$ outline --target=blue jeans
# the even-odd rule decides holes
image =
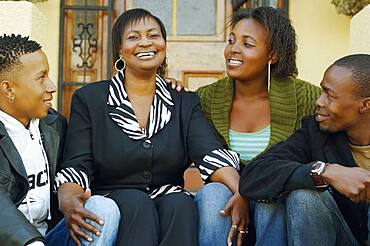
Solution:
[[[94,239],[91,243],[83,239],[80,240],[81,244],[85,246],[85,245],[104,246],[115,245],[120,219],[120,213],[118,207],[114,201],[108,198],[101,196],[95,196],[91,196],[85,203],[84,206],[87,210],[95,214],[105,222],[103,226],[91,221],[86,221],[100,230],[101,234],[99,237],[90,232],[84,231],[87,235]],[[69,232],[66,226],[64,219],[62,219],[45,237],[45,246],[74,246],[76,245],[70,236]]]
[[[360,245],[351,232],[333,198],[328,191],[320,192],[312,190],[297,190],[291,192],[283,202],[279,203],[268,204],[256,203],[255,213],[257,237],[257,245],[303,245],[307,246],[314,245],[344,245]],[[274,239],[276,243],[272,243]]]
[[[214,182],[206,185],[198,191],[194,199],[196,203],[198,209],[199,219],[199,246],[223,246],[227,245],[227,239],[228,233],[230,229],[231,224],[231,220],[230,216],[222,217],[218,212],[223,209],[230,198],[232,197],[233,193],[224,185],[220,183]]]

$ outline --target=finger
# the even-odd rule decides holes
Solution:
[[[181,85],[177,85],[176,89],[179,93],[182,89],[182,86]]]
[[[84,192],[85,193],[82,193],[79,197],[79,199],[83,202],[85,202],[90,196],[91,198],[91,191],[88,187]]]
[[[103,223],[105,222],[96,215],[87,210],[83,207],[82,208],[76,209],[76,211],[79,216],[77,218],[73,218],[77,221],[82,221],[86,223],[84,220],[85,219],[89,219],[96,222],[97,223],[101,225],[105,224]]]
[[[230,201],[230,199],[222,210],[220,210],[220,215],[225,216],[223,217],[230,215],[230,214],[232,207],[232,203]],[[235,225],[235,223],[232,224]]]
[[[232,242],[237,231],[236,226],[237,225],[232,225],[229,231],[227,241],[227,245],[230,246],[232,245]]]
[[[94,241],[93,240],[92,237],[91,237],[81,230],[79,226],[75,225],[73,225],[71,226],[73,231],[78,238],[81,238],[86,240],[90,242]]]
[[[187,92],[190,90],[186,87],[184,87],[184,90]]]
[[[245,233],[238,233],[237,244],[237,246],[242,246],[243,242],[243,240]]]
[[[74,233],[73,230],[69,229],[69,232],[71,237],[74,242],[75,240],[75,242],[77,246],[81,246],[81,245],[80,241]]]

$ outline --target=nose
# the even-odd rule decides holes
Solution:
[[[56,92],[56,87],[55,85],[49,77],[47,77],[46,86],[46,90],[47,92],[52,93]]]
[[[232,44],[231,49],[232,53],[240,53],[240,49],[239,44],[238,42],[234,42],[234,44]]]
[[[142,38],[144,39],[141,39],[140,44],[140,46],[145,47],[151,46],[152,44],[153,43],[146,38]]]
[[[325,94],[323,91],[317,99],[316,99],[315,103],[316,107],[323,107],[325,99]]]

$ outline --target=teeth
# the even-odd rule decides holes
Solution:
[[[141,52],[143,53],[138,53],[136,56],[140,58],[140,57],[147,56],[154,56],[154,52]]]
[[[229,62],[229,64],[234,65],[238,65],[242,64],[242,61],[236,60],[234,59],[230,59]]]

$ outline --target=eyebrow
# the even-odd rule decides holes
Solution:
[[[159,31],[158,28],[152,27],[154,28],[151,28],[145,31],[149,32],[154,31]],[[131,30],[128,30],[127,34],[131,32],[140,33],[140,31],[133,29],[129,29]]]
[[[257,42],[256,39],[249,35],[242,35],[243,38],[250,38],[254,41]],[[235,36],[235,34],[236,33],[232,32],[229,34]]]

